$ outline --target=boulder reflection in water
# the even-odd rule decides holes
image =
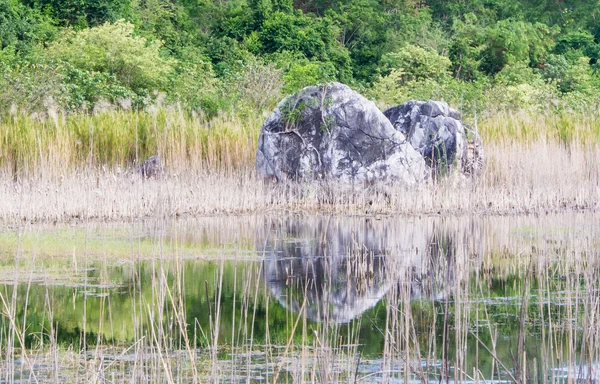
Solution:
[[[455,247],[452,238],[433,228],[418,228],[410,223],[394,225],[368,218],[340,218],[314,218],[276,220],[270,223],[271,233],[265,243],[265,277],[268,288],[285,308],[297,313],[304,309],[306,317],[314,321],[328,320],[337,323],[347,323],[378,303],[396,283],[400,292],[408,292],[413,299],[441,299],[446,298],[454,280],[453,268],[455,255]]]

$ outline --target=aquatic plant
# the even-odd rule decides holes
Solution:
[[[535,217],[394,217],[378,220],[363,217],[291,216],[245,216],[176,220],[166,217],[115,224],[90,222],[60,227],[20,224],[12,236],[2,235],[0,245],[11,236],[18,248],[0,257],[0,352],[0,372],[6,382],[19,378],[34,382],[152,381],[169,382],[271,381],[316,382],[390,382],[400,380],[467,382],[493,380],[561,382],[569,378],[584,380],[595,378],[599,348],[597,331],[598,239],[594,214],[561,214]],[[72,253],[46,248],[31,239],[51,236],[58,229],[64,238],[73,237]],[[352,308],[356,305],[363,311],[341,322],[333,306]],[[375,286],[383,292],[364,309],[360,298],[370,300]],[[129,244],[129,255],[113,244]],[[338,303],[346,287],[353,294]],[[293,263],[306,265],[307,269],[289,269]]]

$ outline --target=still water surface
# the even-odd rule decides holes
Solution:
[[[535,217],[381,217],[277,216],[226,217],[62,226],[31,226],[4,231],[0,237],[3,314],[1,320],[1,341],[4,346],[15,323],[23,326],[24,343],[33,350],[53,343],[66,349],[83,350],[95,346],[131,348],[140,342],[159,345],[168,351],[211,351],[203,365],[210,376],[239,381],[334,379],[373,382],[402,380],[440,381],[515,380],[555,382],[565,379],[596,379],[600,374],[597,364],[600,352],[599,307],[600,228],[596,215],[576,213]],[[14,305],[14,323],[8,315],[11,301]]]

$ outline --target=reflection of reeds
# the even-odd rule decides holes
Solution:
[[[130,231],[131,255],[111,257],[109,242],[90,243],[71,255],[42,255],[35,243],[21,244],[15,254],[14,281],[7,281],[0,293],[2,329],[0,335],[2,377],[8,382],[23,374],[31,382],[185,382],[253,381],[260,377],[269,382],[358,382],[410,380],[445,382],[484,382],[498,376],[518,382],[565,382],[567,377],[592,382],[597,377],[600,348],[598,328],[600,249],[595,215],[564,216],[555,219],[530,217],[389,219],[329,218],[325,226],[319,218],[289,219],[289,225],[263,225],[267,219],[236,218],[248,232],[233,231],[237,226],[221,218],[190,220],[188,229],[159,216],[143,228],[136,223],[124,224]],[[339,257],[330,253],[321,258],[324,272],[319,293],[323,298],[333,297],[337,271],[346,270],[348,281],[359,282],[361,292],[379,283],[381,273],[394,282],[376,311],[347,324],[336,323],[325,306],[318,307],[316,322],[307,316],[316,296],[308,294],[317,281],[292,271],[286,287],[287,311],[274,300],[267,288],[264,256],[268,243],[294,242],[294,247],[316,241],[325,253],[332,238],[345,229],[351,241]],[[49,285],[43,287],[44,330],[32,343],[30,330],[38,319],[18,313],[21,307],[33,309],[29,279],[44,273],[45,266],[34,261],[48,257],[60,260],[62,273],[75,276],[73,295],[87,298],[77,317],[80,334],[70,346],[57,343],[64,307]],[[217,252],[201,277],[185,275],[183,244],[203,250],[207,238],[218,248],[232,247],[244,258],[247,238],[255,235],[254,262],[233,261],[237,255],[227,254],[228,265]],[[110,268],[119,263],[126,264],[126,305],[117,306],[109,294]],[[364,355],[361,334],[366,325],[381,336],[382,350],[374,364]],[[202,308],[209,320],[208,325],[188,316],[194,309],[185,304],[188,293],[198,289]],[[95,281],[86,275],[92,259],[99,270]],[[140,247],[141,232],[148,235],[153,247]],[[120,332],[122,318],[130,319],[128,332]],[[20,231],[37,233],[38,227],[23,225]],[[226,312],[222,303],[233,303],[236,311]],[[218,229],[213,233],[204,233],[212,222]],[[503,286],[501,297],[495,297],[497,284]],[[369,363],[377,367],[364,372],[361,367]],[[95,224],[87,223],[89,239]]]

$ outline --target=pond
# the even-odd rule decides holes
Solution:
[[[600,226],[596,215],[589,213],[566,213],[558,215],[490,217],[355,217],[295,215],[229,216],[181,219],[160,218],[122,223],[96,223],[61,225],[20,225],[0,231],[0,347],[2,354],[0,377],[1,382],[204,382],[208,381],[243,382],[590,382],[600,377],[600,275]]]

